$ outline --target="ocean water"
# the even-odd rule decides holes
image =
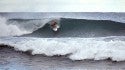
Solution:
[[[63,56],[68,55],[67,57],[72,60],[83,60],[88,59],[101,60],[110,58],[114,61],[124,61],[125,59],[124,54],[125,56],[125,47],[124,49],[125,43],[125,13],[101,13],[97,12],[93,13],[66,13],[39,13],[23,13],[19,12],[21,13],[0,13],[0,44],[3,45],[8,45],[15,48],[15,50],[20,51],[30,51],[30,53],[34,55],[37,54],[42,54],[48,56],[60,55]],[[55,32],[50,28],[50,24],[53,20],[57,20],[56,21],[60,26],[59,30]]]

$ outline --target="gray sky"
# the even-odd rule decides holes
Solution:
[[[0,0],[0,11],[3,12],[125,12],[125,0]]]

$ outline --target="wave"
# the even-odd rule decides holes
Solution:
[[[69,58],[73,60],[83,60],[88,59],[101,60],[110,58],[111,59],[114,61],[124,61],[125,59],[125,57],[122,56],[125,55],[125,36],[115,36],[113,37],[103,37],[87,38],[41,38],[25,37],[1,37],[0,40],[0,44],[4,45],[8,45],[15,48],[15,50],[20,51],[24,51],[24,52],[28,51],[32,52],[30,53],[34,55],[37,54],[43,54],[47,56],[62,55],[67,55],[68,57]]]
[[[1,22],[0,26],[1,26],[0,36],[27,36],[44,37],[92,37],[109,36],[118,36],[122,35],[123,36],[125,32],[125,28],[124,13],[34,13],[36,14],[32,13],[0,13],[0,16],[2,15],[2,17],[0,17],[0,21]],[[61,26],[59,30],[58,34],[57,34],[51,30],[48,24],[51,23],[52,20],[56,20],[57,23],[61,24]],[[4,16],[4,20],[3,18]],[[3,30],[5,31],[2,31]]]

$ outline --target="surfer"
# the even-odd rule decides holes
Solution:
[[[56,21],[52,21],[50,24],[50,27],[55,31],[57,31],[59,27],[59,25]]]

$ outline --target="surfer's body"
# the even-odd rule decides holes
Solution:
[[[57,29],[60,28],[59,23],[55,22],[57,21],[53,21],[50,23],[50,27],[55,31],[59,30]]]

